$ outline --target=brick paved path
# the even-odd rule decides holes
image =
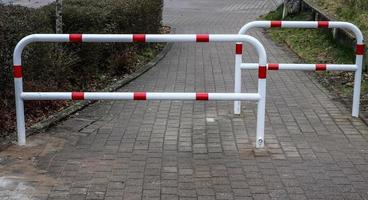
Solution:
[[[92,105],[71,118],[44,133],[29,138],[31,146],[24,148],[12,147],[1,154],[6,160],[0,162],[0,198],[13,197],[20,199],[109,199],[165,199],[169,200],[252,199],[368,199],[368,147],[367,140],[368,130],[361,120],[350,118],[350,112],[303,72],[270,72],[268,86],[266,134],[267,155],[258,155],[253,152],[255,133],[255,103],[243,103],[243,116],[233,117],[231,102],[191,102],[171,101],[138,102],[106,101]],[[175,45],[166,57],[154,68],[124,88],[123,91],[233,91],[234,45],[225,43],[207,44],[184,43]],[[177,33],[237,33],[241,25],[274,8],[275,4],[269,0],[167,0],[165,4],[165,23],[175,27]],[[266,47],[271,62],[296,62],[297,58],[265,37],[260,30],[251,33],[258,37]],[[244,87],[249,91],[255,91],[257,76],[256,72],[244,71]],[[250,50],[247,57],[254,62],[256,54]]]

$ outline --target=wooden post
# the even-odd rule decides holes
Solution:
[[[333,28],[332,32],[333,38],[333,39],[337,40],[338,29],[337,28]]]
[[[319,21],[319,13],[318,12],[314,12],[314,19],[315,21]]]
[[[282,19],[286,19],[285,18],[287,15],[287,2],[286,1],[288,0],[284,0],[283,7]]]

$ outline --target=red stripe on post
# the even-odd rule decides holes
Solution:
[[[265,66],[259,66],[258,75],[259,79],[265,79],[267,76],[267,67]]]
[[[271,21],[271,27],[282,27],[282,21]]]
[[[365,44],[357,44],[356,47],[356,55],[364,55],[365,53]]]
[[[22,66],[18,65],[14,65],[13,70],[14,79],[15,78],[22,78]]]
[[[236,54],[241,55],[243,52],[243,45],[241,44],[236,44]]]
[[[147,100],[147,97],[146,92],[134,92],[134,98],[132,99],[137,100]]]
[[[84,92],[72,92],[72,100],[84,100],[85,98]]]
[[[133,34],[133,42],[146,42],[146,35],[144,34]]]
[[[209,100],[209,98],[208,93],[196,93],[196,100],[205,101]]]
[[[318,21],[318,28],[329,28],[329,22],[327,21]]]
[[[326,64],[316,64],[316,71],[326,71],[327,68]]]
[[[279,70],[279,64],[273,63],[269,63],[268,66],[268,70]]]
[[[69,41],[72,42],[82,42],[83,38],[82,40],[82,34],[70,34],[69,37]]]
[[[197,34],[196,37],[196,42],[209,42],[209,34]]]

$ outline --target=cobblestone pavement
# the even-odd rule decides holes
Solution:
[[[266,119],[266,139],[267,153],[254,153],[256,104],[243,102],[243,114],[239,117],[232,116],[232,102],[197,102],[163,101],[139,102],[105,101],[92,105],[46,132],[29,138],[29,146],[22,148],[14,146],[0,153],[0,199],[125,199],[129,200],[140,199],[194,200],[227,199],[368,199],[368,147],[367,140],[368,130],[361,120],[350,118],[350,111],[318,84],[303,72],[282,71],[269,73]],[[233,92],[234,56],[234,45],[225,43],[205,44],[182,43],[176,44],[163,60],[154,68],[122,89],[122,91],[188,91]],[[168,0],[165,3],[164,22],[176,28],[176,33],[236,33],[242,25],[275,8],[275,2],[268,0]],[[296,56],[271,41],[258,30],[250,33],[262,41],[266,47],[271,62],[298,62]],[[250,91],[256,91],[257,72],[245,70],[243,87]],[[256,56],[252,49],[248,49],[247,60],[254,61]]]

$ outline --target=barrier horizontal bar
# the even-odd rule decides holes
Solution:
[[[253,38],[248,36],[236,34],[34,34],[23,38],[25,43],[40,42],[92,42],[96,43],[97,42],[247,42]]]
[[[236,100],[257,101],[262,97],[257,93],[197,93],[171,93],[149,92],[111,92],[113,93],[105,92],[23,92],[20,97],[24,100],[195,100],[232,101]]]
[[[21,57],[24,48],[29,44],[36,42],[86,42],[90,43],[103,42],[128,42],[126,43],[133,42],[245,42],[249,43],[254,46],[257,51],[259,55],[259,60],[261,64],[266,63],[267,61],[266,54],[265,50],[262,45],[258,40],[253,37],[247,35],[231,34],[33,34],[25,37],[20,41],[19,41],[14,50],[13,61],[14,66],[22,66]]]
[[[268,70],[294,70],[315,71],[343,71],[356,71],[358,68],[358,66],[353,64],[285,64],[281,63],[279,64],[273,63],[269,63],[268,65],[267,63]],[[243,63],[240,65],[241,69],[253,69],[255,70],[259,68],[259,64],[255,63]]]
[[[245,25],[240,29],[239,34],[245,34],[249,29],[254,28],[308,28],[315,29],[320,28],[338,28],[350,30],[355,36],[358,44],[363,44],[364,40],[363,35],[359,28],[353,24],[348,22],[336,21],[252,21],[254,22],[250,22]]]

